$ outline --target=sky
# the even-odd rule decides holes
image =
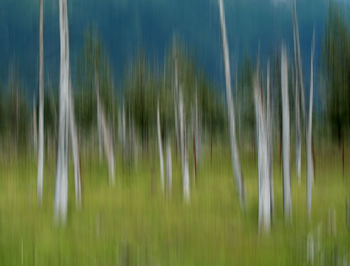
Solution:
[[[222,87],[224,78],[219,18],[217,0],[68,0],[69,22],[72,75],[74,83],[76,59],[82,49],[84,34],[89,26],[93,25],[97,28],[110,59],[116,87],[120,87],[122,78],[129,63],[133,61],[140,48],[152,59],[156,59],[161,63],[165,52],[171,44],[174,34],[178,36],[199,65],[205,69],[207,76]],[[241,63],[247,54],[252,60],[256,59],[259,45],[262,62],[266,61],[284,42],[289,49],[289,54],[292,55],[292,32],[290,0],[224,0],[232,73]],[[0,83],[7,83],[9,65],[16,65],[26,92],[31,95],[36,92],[38,85],[38,22],[39,0],[1,0],[0,17]],[[328,0],[297,0],[298,17],[300,30],[301,50],[306,77],[307,73],[313,26],[316,31],[316,70],[319,69],[320,62],[319,57],[325,24],[327,18]],[[58,0],[44,0],[44,19],[45,79],[55,84],[59,73],[59,39]],[[335,0],[342,4],[345,15],[349,12],[349,0]]]

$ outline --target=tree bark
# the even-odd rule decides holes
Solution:
[[[166,161],[167,159],[166,168],[167,186],[167,193],[170,197],[171,193],[172,187],[172,165],[171,148],[170,142],[168,139],[167,143],[166,152]]]
[[[254,79],[254,97],[256,118],[256,122],[257,138],[256,136],[258,151],[258,190],[259,194],[258,196],[259,202],[258,204],[259,208],[258,212],[259,226],[259,230],[266,232],[270,232],[271,222],[271,195],[270,188],[271,190],[269,171],[269,159],[268,138],[267,115],[264,109],[263,99],[258,76],[258,69]]]
[[[54,214],[55,212],[55,221],[65,224],[67,215],[68,191],[68,130],[69,126],[68,121],[69,89],[70,70],[69,69],[69,42],[68,27],[67,4],[67,0],[59,0],[59,10],[60,32],[60,100],[59,121],[58,144],[57,167],[56,178],[55,201]]]
[[[229,58],[228,42],[227,40],[225,18],[223,0],[218,0],[220,16],[221,33],[222,37],[223,53],[225,69],[226,96],[228,110],[229,125],[230,135],[230,139],[232,158],[232,163],[236,185],[240,203],[241,208],[245,210],[245,191],[241,169],[236,139],[236,135],[235,122],[233,101],[232,97],[231,84],[231,76]]]
[[[313,33],[312,48],[311,48],[310,77],[310,84],[309,113],[308,124],[307,145],[307,207],[308,219],[311,220],[312,196],[312,192],[313,174],[314,176],[313,169],[312,148],[312,119],[313,97],[313,62],[314,56],[315,34],[315,30]]]
[[[158,99],[157,110],[157,127],[158,143],[159,151],[160,169],[160,178],[162,191],[164,192],[164,182],[164,162],[163,153],[162,140],[161,133],[160,116],[159,105],[159,101]]]
[[[183,91],[179,90],[179,107],[180,129],[180,140],[181,146],[180,150],[181,154],[182,169],[183,183],[183,191],[185,202],[189,202],[190,198],[190,184],[189,173],[188,164],[187,145],[186,128],[185,115],[185,111],[183,99],[182,92]]]
[[[292,203],[290,181],[290,114],[289,107],[288,84],[288,67],[286,51],[284,44],[281,51],[281,79],[282,115],[282,138],[283,170],[283,189],[284,209],[284,213],[286,221],[291,222],[292,208]]]
[[[38,181],[37,188],[37,193],[38,200],[40,204],[42,203],[43,187],[43,175],[44,153],[44,57],[43,52],[44,54],[43,33],[43,0],[40,0],[40,19],[39,42],[39,65],[40,63],[39,70],[39,136],[38,159],[38,173],[37,177]],[[36,120],[36,111],[35,113],[35,122]]]

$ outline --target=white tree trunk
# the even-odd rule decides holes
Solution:
[[[71,87],[69,89],[69,118],[68,118],[70,123],[69,124],[71,136],[72,146],[73,157],[74,169],[75,193],[76,202],[76,206],[79,207],[81,206],[81,174],[79,152],[79,148],[78,139],[75,121],[74,110],[74,101],[72,96]]]
[[[288,67],[286,51],[284,44],[281,51],[281,83],[282,119],[282,138],[283,152],[282,150],[283,158],[283,189],[284,209],[284,213],[286,221],[291,221],[292,207],[291,191],[290,182],[290,115],[289,108],[288,85]]]
[[[44,153],[44,66],[43,49],[44,51],[43,42],[43,0],[40,0],[40,13],[39,48],[39,65],[40,63],[39,70],[39,136],[38,159],[38,173],[37,177],[38,181],[37,186],[37,193],[39,203],[43,202],[42,201],[43,187],[43,175]],[[36,111],[35,113],[35,122],[36,120]]]
[[[115,175],[114,156],[113,145],[111,136],[110,131],[108,128],[107,123],[104,112],[102,106],[101,107],[101,111],[100,115],[101,123],[101,127],[103,135],[104,147],[108,163],[109,173],[109,180],[110,184],[114,185],[115,183]]]
[[[267,142],[269,157],[268,156],[269,162],[269,167],[270,189],[270,193],[271,213],[271,217],[273,216],[274,206],[274,188],[273,167],[273,156],[274,152],[273,148],[274,146],[273,139],[273,135],[272,114],[271,107],[270,100],[271,102],[270,83],[270,63],[268,60],[267,67],[267,96],[266,113],[267,135]]]
[[[241,207],[245,209],[245,192],[239,157],[236,139],[235,119],[234,114],[234,109],[232,97],[231,86],[231,78],[229,58],[229,54],[227,38],[226,31],[225,16],[224,11],[223,0],[218,0],[220,16],[221,31],[222,37],[223,53],[225,69],[226,96],[228,111],[230,138],[232,158],[232,162],[234,173],[235,180]]]
[[[57,167],[56,178],[55,201],[54,214],[57,222],[65,223],[67,214],[68,192],[68,128],[69,126],[68,121],[69,89],[70,72],[69,67],[69,42],[68,27],[67,4],[67,0],[59,0],[59,10],[60,32],[60,100],[59,121],[58,144]]]
[[[102,135],[101,114],[101,107],[99,95],[99,82],[96,70],[95,68],[95,85],[97,101],[97,126],[98,140],[99,158],[100,162],[102,159]]]
[[[159,152],[160,170],[160,178],[162,191],[164,192],[164,164],[163,153],[162,140],[161,133],[160,116],[159,105],[159,101],[158,99],[157,110],[157,128],[158,142]]]
[[[103,106],[101,102],[99,91],[99,81],[98,76],[96,70],[95,71],[95,86],[97,102],[97,120],[99,149],[100,155],[101,157],[102,149],[102,141],[103,139],[105,153],[107,158],[109,170],[109,178],[110,184],[114,185],[115,181],[114,166],[114,156],[113,145],[111,136],[110,131],[108,128],[107,122],[106,120]]]
[[[176,147],[179,151],[178,151],[181,155],[181,148],[179,132],[179,126],[178,109],[177,105],[178,105],[179,90],[178,79],[178,71],[176,54],[175,54],[174,65],[175,70],[174,85],[174,113],[175,129]],[[176,49],[175,52],[176,53]]]
[[[181,154],[182,169],[183,181],[183,188],[184,198],[186,202],[189,202],[190,198],[190,183],[189,174],[188,163],[187,146],[186,129],[185,114],[183,98],[181,89],[180,91],[179,89],[179,105],[180,127],[180,142],[181,146],[180,150]]]
[[[310,73],[310,85],[309,112],[308,123],[307,144],[307,209],[309,221],[311,219],[312,197],[312,193],[313,173],[312,148],[312,119],[313,97],[313,61],[314,57],[315,35],[315,31],[313,31],[313,36],[311,52]]]
[[[271,195],[270,188],[271,190],[269,171],[269,157],[268,138],[267,115],[265,113],[261,87],[259,81],[259,71],[258,69],[256,75],[254,79],[254,97],[256,116],[257,143],[258,149],[258,165],[259,203],[258,217],[259,221],[259,229],[266,232],[270,231],[271,223]]]
[[[293,39],[294,53],[295,87],[295,97],[294,101],[295,105],[295,128],[296,132],[295,139],[295,158],[296,174],[299,185],[301,181],[301,132],[300,109],[300,102],[299,91],[301,90],[302,84],[299,87],[299,81],[300,83],[299,77],[302,81],[302,76],[299,75],[302,71],[299,66],[299,58],[300,60],[298,46],[297,42],[299,41],[299,37],[297,28],[296,5],[294,0],[293,17]]]
[[[167,160],[166,164],[166,168],[167,186],[167,194],[169,195],[171,194],[172,186],[172,162],[171,149],[171,145],[169,140],[167,141],[166,154],[166,160]]]

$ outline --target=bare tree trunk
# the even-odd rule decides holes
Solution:
[[[167,143],[166,152],[166,160],[167,160],[166,164],[166,168],[167,186],[167,194],[169,195],[171,194],[172,186],[172,162],[171,151],[171,147],[169,139],[168,139]]]
[[[174,65],[175,69],[174,92],[174,111],[175,129],[175,134],[176,146],[176,150],[179,150],[180,155],[181,153],[179,130],[179,125],[178,111],[177,107],[179,94],[178,75],[177,58],[175,53],[175,60]],[[176,54],[176,49],[175,52]]]
[[[274,188],[273,167],[273,158],[274,154],[273,149],[274,145],[273,140],[273,135],[272,114],[270,100],[271,100],[270,85],[270,63],[268,60],[267,67],[267,96],[266,113],[267,135],[267,141],[269,160],[269,167],[270,189],[270,193],[271,213],[271,217],[273,216],[274,206]]]
[[[74,170],[75,190],[76,206],[79,207],[81,206],[81,173],[80,164],[79,151],[79,147],[77,133],[75,121],[74,110],[74,101],[72,95],[71,88],[70,86],[69,93],[69,120],[70,124],[69,124],[71,136],[72,144],[73,159],[74,165]]]
[[[307,144],[307,209],[309,221],[311,218],[312,198],[312,194],[313,170],[312,149],[312,119],[313,97],[313,61],[314,57],[315,35],[315,31],[313,31],[313,36],[311,52],[310,80],[309,113],[308,125]]]
[[[180,140],[181,146],[180,150],[181,154],[182,169],[183,181],[183,188],[184,198],[186,202],[189,202],[190,198],[190,186],[189,173],[188,164],[187,145],[186,128],[185,115],[184,104],[183,99],[182,92],[183,91],[179,90],[179,105],[180,127]]]
[[[39,71],[39,136],[38,159],[38,175],[37,177],[38,181],[37,187],[38,199],[39,203],[42,203],[43,185],[43,174],[44,152],[44,59],[43,52],[44,48],[43,39],[43,0],[40,0],[40,13],[39,48],[39,64],[40,62]],[[35,113],[35,122],[36,120],[36,111]]]
[[[101,122],[101,127],[103,135],[104,144],[104,148],[106,155],[108,163],[109,173],[109,178],[110,184],[114,185],[115,183],[115,176],[114,159],[113,144],[110,132],[110,130],[107,125],[107,123],[104,112],[102,106],[101,107],[101,114],[100,112],[101,118],[100,116]]]
[[[68,193],[68,130],[69,126],[68,121],[69,89],[70,72],[69,67],[69,42],[68,27],[67,4],[67,0],[59,0],[59,9],[60,31],[60,100],[59,121],[58,144],[57,167],[56,178],[55,201],[55,209],[54,207],[55,219],[58,222],[65,223],[67,215]]]
[[[257,144],[258,148],[258,168],[259,200],[259,209],[258,213],[259,225],[259,229],[266,232],[270,231],[271,223],[271,195],[270,188],[271,190],[269,171],[269,160],[268,137],[268,129],[266,121],[267,121],[267,114],[265,114],[262,92],[260,85],[259,78],[259,70],[258,69],[256,75],[254,79],[254,96],[256,115]]]
[[[284,44],[281,51],[281,79],[282,115],[282,135],[283,173],[283,189],[284,209],[284,213],[286,221],[291,222],[292,208],[291,190],[290,183],[290,115],[289,108],[288,85],[288,67],[286,51]]]
[[[228,110],[229,126],[230,134],[231,150],[232,156],[232,162],[234,173],[235,180],[239,197],[241,208],[245,209],[245,192],[239,157],[236,139],[235,119],[234,114],[234,109],[232,97],[231,86],[231,78],[229,58],[229,54],[227,38],[226,31],[225,16],[224,11],[223,0],[218,0],[220,16],[221,31],[222,37],[223,53],[225,69],[226,94]]]
[[[36,101],[35,96],[33,96],[33,140],[34,152],[36,153],[38,149],[38,145],[37,122],[37,118]]]
[[[296,159],[295,157],[296,174],[299,185],[301,182],[301,133],[300,112],[300,108],[299,87],[299,80],[298,60],[298,56],[296,40],[296,36],[295,19],[293,19],[293,35],[294,51],[294,55],[295,77],[295,97],[294,101],[295,105],[295,128],[296,132],[295,139],[295,153]]]
[[[158,99],[157,110],[157,129],[158,141],[159,151],[160,169],[161,186],[163,193],[164,191],[164,162],[163,153],[162,140],[161,133],[160,118],[159,105],[159,101]]]
[[[95,71],[95,86],[97,102],[97,120],[99,149],[100,155],[101,157],[102,149],[102,138],[103,140],[105,153],[107,158],[109,170],[109,180],[112,185],[115,183],[114,166],[114,158],[113,145],[112,138],[110,133],[110,129],[108,129],[107,121],[106,120],[103,106],[101,102],[99,91],[99,81],[98,76],[96,70]]]

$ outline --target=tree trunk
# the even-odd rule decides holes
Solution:
[[[75,121],[74,110],[74,101],[72,95],[71,89],[70,87],[69,94],[69,113],[70,129],[72,144],[73,159],[74,165],[74,170],[75,190],[76,206],[79,207],[81,206],[81,173],[80,164],[79,147],[77,133]]]
[[[40,204],[42,203],[43,185],[43,174],[44,152],[44,58],[43,51],[44,53],[43,40],[43,0],[40,0],[40,19],[39,42],[39,65],[40,63],[39,70],[39,136],[38,159],[38,175],[37,177],[38,181],[37,188],[37,192],[38,200]],[[36,120],[36,111],[35,113],[35,122]]]
[[[301,182],[301,134],[300,113],[300,107],[299,90],[298,77],[299,79],[298,68],[298,58],[297,54],[298,54],[297,50],[296,37],[295,23],[293,23],[293,35],[294,51],[295,81],[295,97],[294,101],[295,105],[295,128],[296,132],[295,133],[295,154],[296,158],[295,159],[296,175],[299,185]]]
[[[236,140],[236,134],[235,123],[234,110],[231,87],[231,76],[229,58],[228,42],[227,40],[225,18],[223,0],[218,0],[219,9],[220,15],[221,33],[222,37],[223,53],[225,69],[226,96],[228,110],[229,125],[230,135],[230,139],[232,158],[232,164],[234,172],[234,175],[238,193],[241,208],[245,210],[245,191],[244,186],[239,157],[237,145]]]
[[[271,223],[271,195],[270,188],[271,190],[269,171],[269,160],[268,137],[268,129],[266,121],[267,121],[267,113],[265,116],[265,112],[263,103],[262,90],[261,91],[258,75],[259,75],[258,70],[254,79],[254,97],[256,116],[257,143],[258,151],[258,188],[259,196],[258,194],[259,202],[258,204],[259,208],[258,213],[259,225],[259,229],[266,232],[270,231]]]
[[[290,181],[290,115],[289,108],[288,85],[288,67],[286,51],[285,47],[283,44],[281,54],[281,79],[282,115],[282,138],[283,170],[283,189],[284,209],[284,213],[286,221],[291,222],[292,208],[292,203]]]
[[[166,156],[167,157],[166,160],[167,160],[166,167],[167,187],[167,193],[170,197],[171,193],[172,187],[172,165],[171,148],[170,142],[169,140],[167,141]]]
[[[158,143],[159,151],[160,169],[160,178],[162,191],[164,192],[164,163],[163,152],[162,141],[161,132],[160,117],[159,106],[159,102],[158,100],[157,109],[157,125]]]
[[[273,149],[274,145],[273,140],[273,135],[272,114],[270,100],[271,100],[270,85],[270,64],[268,60],[267,67],[267,94],[266,99],[267,97],[266,112],[267,136],[268,160],[268,164],[269,169],[268,170],[270,181],[270,193],[271,217],[273,217],[274,205],[274,188],[273,167]]]
[[[311,61],[310,80],[309,113],[308,125],[307,144],[307,207],[308,219],[311,220],[312,195],[313,171],[312,149],[312,119],[313,97],[313,64],[314,52],[315,34],[315,30],[313,33],[312,47],[311,50]]]
[[[60,100],[59,121],[58,144],[57,167],[56,178],[55,201],[55,205],[54,212],[56,221],[62,223],[66,222],[68,198],[68,130],[69,126],[68,121],[69,89],[70,70],[69,69],[69,44],[67,6],[67,0],[59,0],[59,10],[60,32]]]
[[[182,169],[183,183],[183,188],[184,198],[186,202],[189,202],[190,198],[190,186],[189,173],[188,164],[187,145],[186,128],[185,113],[184,104],[181,90],[179,90],[179,107],[180,129],[180,140],[181,146],[180,150],[181,154]]]

